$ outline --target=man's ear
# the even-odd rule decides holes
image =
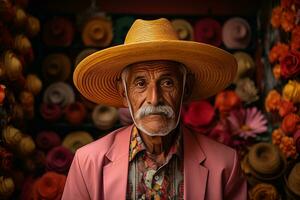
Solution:
[[[119,94],[122,99],[122,104],[123,102],[124,107],[128,107],[128,104],[126,96],[125,91],[124,85],[122,80],[121,78],[117,80],[116,85],[117,89]]]
[[[185,102],[189,100],[192,94],[194,86],[195,78],[194,74],[192,73],[187,73],[186,76],[186,80],[185,87],[184,91],[183,102]]]

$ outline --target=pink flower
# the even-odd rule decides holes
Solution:
[[[246,139],[249,137],[255,137],[256,135],[264,132],[267,131],[267,120],[263,114],[255,107],[250,108],[235,110],[231,111],[228,118],[229,125],[231,129],[231,133],[234,135],[238,135],[243,138]]]

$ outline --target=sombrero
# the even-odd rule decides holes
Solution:
[[[78,64],[73,75],[74,84],[84,97],[98,104],[104,104],[117,107],[123,107],[122,100],[119,94],[116,85],[121,73],[122,69],[131,64],[144,61],[157,60],[170,60],[182,63],[195,75],[195,82],[192,94],[190,100],[206,98],[215,94],[226,87],[231,83],[235,76],[237,68],[237,64],[235,58],[229,53],[216,47],[206,44],[190,41],[183,41],[179,40],[176,32],[173,28],[170,22],[166,19],[161,19],[148,21],[139,19],[134,22],[127,34],[124,44],[101,50],[87,57]]]

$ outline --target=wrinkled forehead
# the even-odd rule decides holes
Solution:
[[[183,64],[173,61],[169,61],[160,60],[156,61],[146,61],[132,64],[128,66],[122,71],[121,75],[123,80],[126,80],[129,76],[133,76],[145,74],[167,74],[171,76],[175,76],[175,78],[182,78],[183,76],[186,72],[185,66]]]

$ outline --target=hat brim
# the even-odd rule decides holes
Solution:
[[[236,74],[237,68],[237,63],[233,55],[219,48],[206,44],[190,41],[163,40],[161,41],[156,41],[125,44],[112,47],[93,53],[80,62],[75,69],[73,76],[73,80],[76,87],[84,97],[98,104],[103,104],[116,107],[123,107],[122,99],[117,90],[117,81],[120,77],[122,69],[131,64],[144,61],[157,60],[168,60],[180,62],[186,66],[188,70],[195,74],[195,81],[190,100],[203,99],[209,97],[226,88],[233,80]]]

